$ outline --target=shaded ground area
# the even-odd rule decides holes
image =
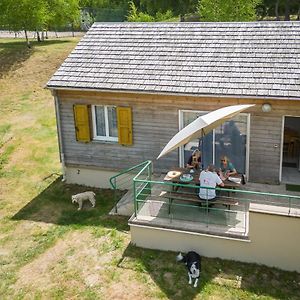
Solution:
[[[35,41],[31,42],[32,48],[25,47],[26,42],[19,39],[12,39],[10,40],[0,41],[0,78],[4,77],[9,71],[13,72],[22,66],[22,62],[23,63],[32,55],[34,51],[38,51],[39,47],[48,46],[55,44],[67,43],[67,40],[47,40],[43,42],[39,43]],[[43,68],[42,64],[40,67]]]
[[[60,177],[59,177],[36,197],[33,199],[13,216],[11,220],[25,220],[37,222],[50,223],[58,225],[91,226],[100,226],[122,230],[128,230],[127,218],[107,215],[114,205],[113,194],[112,190],[108,189],[101,189],[89,188],[78,185],[71,185],[63,184]],[[78,204],[71,203],[71,196],[75,194],[83,192],[88,190],[96,192],[96,208],[93,209],[90,202],[84,202],[82,211],[77,211]]]

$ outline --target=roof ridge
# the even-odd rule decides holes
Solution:
[[[195,22],[94,22],[93,25],[95,24],[106,25],[117,25],[115,24],[121,25],[119,24],[128,25],[141,25],[139,24],[152,26],[155,25],[160,25],[164,24],[166,25],[170,24],[183,25],[192,25],[190,24],[199,25],[199,24],[206,25],[227,24],[232,24],[236,25],[241,24],[269,24],[273,24],[277,26],[279,25],[296,24],[300,27],[300,22],[291,20],[292,21],[269,21],[265,20],[267,21],[255,21],[247,22],[243,21],[237,22],[203,22],[199,21]]]

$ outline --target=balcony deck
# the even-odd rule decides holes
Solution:
[[[141,225],[180,230],[185,231],[211,234],[212,233],[227,236],[243,238],[247,237],[248,203],[242,203],[229,210],[225,208],[222,204],[216,204],[211,208],[209,208],[203,204],[202,206],[196,203],[182,202],[169,204],[171,202],[161,197],[162,192],[170,187],[163,184],[153,183],[151,190],[151,195],[149,195],[142,201],[138,201],[137,210],[137,214],[130,219],[130,222]]]
[[[143,198],[136,197],[136,214],[130,219],[130,223],[154,227],[200,233],[217,235],[235,238],[247,239],[248,235],[249,221],[249,211],[254,211],[263,213],[278,214],[296,217],[300,217],[300,198],[298,192],[289,192],[286,195],[285,186],[274,186],[249,183],[234,191],[230,196],[238,202],[238,206],[234,206],[229,209],[221,204],[217,204],[210,208],[202,204],[202,207],[197,203],[182,202],[178,201],[174,203],[160,197],[162,192],[173,188],[172,184],[164,182],[162,174],[156,181],[148,181],[151,185],[150,192],[145,194]],[[143,191],[148,190],[144,185]],[[183,188],[185,189],[190,185],[187,185]]]
[[[229,209],[220,202],[209,210],[205,203],[200,206],[197,194],[199,186],[188,184],[176,184],[164,181],[162,177],[154,178],[152,170],[152,161],[147,161],[140,164],[138,174],[131,180],[124,171],[112,178],[111,182],[116,191],[116,200],[121,191],[128,190],[127,196],[122,199],[117,208],[121,211],[122,200],[126,199],[123,212],[131,216],[129,222],[132,242],[140,247],[170,251],[181,251],[186,252],[192,250],[206,256],[260,263],[293,271],[299,269],[299,241],[294,237],[298,234],[300,211],[300,192],[285,191],[285,185],[261,185],[248,183],[239,189],[231,190],[219,189],[218,199],[226,196],[235,199],[234,204]],[[286,251],[282,251],[282,244],[288,247],[288,256]],[[191,187],[190,194],[186,193],[187,187]],[[124,189],[124,182],[128,183]]]
[[[223,193],[228,193],[230,199],[235,201],[238,205],[231,206],[230,209],[220,203],[215,205],[209,209],[205,204],[199,205],[197,194],[199,187],[194,184],[175,183],[164,181],[165,174],[158,176],[153,176],[151,162],[147,162],[139,167],[143,168],[133,180],[133,189],[129,188],[127,193],[117,205],[117,209],[113,209],[111,213],[116,213],[131,216],[129,223],[133,224],[192,232],[197,232],[223,236],[237,237],[244,239],[248,237],[249,219],[249,211],[294,217],[300,217],[300,192],[285,191],[285,185],[275,185],[248,183],[234,190],[222,189],[219,192],[219,198],[226,198]],[[179,192],[189,188],[189,193],[183,192]],[[172,195],[173,191],[178,191],[174,198]],[[162,193],[169,195],[162,197]],[[120,177],[120,182],[125,179]],[[128,176],[124,172],[123,176]]]

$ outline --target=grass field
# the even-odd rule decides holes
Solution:
[[[93,189],[97,195],[96,209],[86,208],[79,213],[70,200],[73,193],[85,190],[84,187],[64,184],[61,181],[53,100],[49,91],[43,88],[47,81],[78,41],[77,39],[49,40],[41,44],[34,43],[32,49],[27,49],[24,41],[1,39],[0,44],[0,106],[1,110],[0,133],[0,299],[179,299],[300,299],[300,274],[256,265],[208,258],[203,258],[203,271],[200,285],[196,288],[189,286],[184,265],[175,262],[176,253],[141,249],[130,244],[129,230],[126,218],[107,216],[113,205],[113,196],[110,190]]]

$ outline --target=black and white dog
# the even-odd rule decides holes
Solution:
[[[186,254],[187,255],[182,255],[180,252],[176,259],[176,260],[182,262],[186,264],[188,271],[189,280],[189,284],[192,284],[192,279],[195,279],[194,286],[195,287],[197,287],[198,281],[200,279],[201,267],[201,256],[197,253],[193,251],[191,251]]]

